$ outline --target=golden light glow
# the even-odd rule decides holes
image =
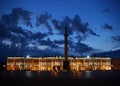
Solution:
[[[61,57],[62,58],[55,57],[57,58],[53,57],[44,57],[46,58],[38,57],[40,58],[34,57],[27,58],[21,57],[8,57],[7,60],[7,70],[23,70],[38,71],[51,71],[55,70],[56,71],[63,70],[63,66],[64,56],[63,58]],[[75,71],[90,70],[111,70],[111,60],[110,58],[106,58],[100,57],[94,58],[90,57],[92,58],[77,58],[79,57],[74,58],[72,57],[68,57],[68,59],[70,63],[70,67],[71,71]]]

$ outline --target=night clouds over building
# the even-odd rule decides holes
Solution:
[[[59,0],[61,1],[53,0],[52,1],[46,0],[13,0],[1,0],[0,3],[0,9],[1,7],[0,14],[0,52],[1,58],[5,58],[4,59],[8,56],[25,56],[29,55],[34,56],[43,56],[48,55],[46,56],[64,55],[64,28],[68,26],[68,31],[69,35],[68,40],[69,51],[69,55],[76,56],[85,56],[90,55],[94,53],[97,53],[106,51],[110,51],[116,47],[120,47],[120,44],[117,42],[120,42],[120,10],[119,11],[120,5],[120,1],[118,0],[64,0]]]

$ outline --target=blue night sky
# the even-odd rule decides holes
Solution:
[[[93,53],[108,52],[116,51],[120,50],[120,0],[58,0],[6,0],[0,0],[0,56],[1,60],[5,60],[7,56],[28,56],[26,55],[35,56],[49,56],[64,55],[64,33],[65,29],[63,28],[67,27],[69,35],[68,40],[69,52],[69,56],[83,56],[92,55]]]

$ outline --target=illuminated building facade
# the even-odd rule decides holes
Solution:
[[[56,71],[63,70],[63,67],[64,57],[63,57],[57,56],[59,57],[31,57],[27,58],[23,57],[8,57],[7,60],[7,70],[23,70],[38,71],[36,70],[41,71],[50,71],[54,70]],[[85,57],[81,58],[75,57],[77,58],[69,57],[68,58],[68,59],[70,63],[70,70],[73,71],[89,70],[111,70],[111,59],[109,58],[98,57],[94,58],[95,57],[87,58]]]

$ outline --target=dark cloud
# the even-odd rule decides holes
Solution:
[[[55,40],[54,43],[57,44],[64,44],[64,40]]]
[[[21,43],[22,47],[25,47],[26,43],[27,44],[26,40],[27,42],[27,37],[29,37],[29,35],[30,31],[24,30],[19,26],[18,25],[19,18],[20,20],[21,18],[25,21],[24,22],[27,26],[31,26],[30,17],[31,13],[20,8],[16,8],[14,9],[13,9],[11,14],[5,15],[2,16],[0,22],[0,32],[1,32],[0,36],[0,40],[2,41],[6,39],[6,38],[12,41],[12,45],[10,46],[14,47],[16,43]]]
[[[63,21],[60,22],[60,26],[59,31],[60,29],[61,33],[64,33],[65,31],[65,27],[67,27],[67,30],[69,34],[72,34],[73,32],[73,30],[71,26],[72,22],[72,20],[67,16],[65,17],[64,17]]]
[[[8,15],[3,15],[1,18],[1,23],[7,26],[7,27],[16,26],[18,23],[18,17],[15,17],[12,13]]]
[[[85,40],[87,36],[85,35],[78,34],[74,37],[77,39],[80,41],[81,41]]]
[[[44,39],[42,38],[49,36],[45,33],[37,32],[39,33],[35,33],[30,37],[33,39]]]
[[[0,38],[1,42],[7,38],[8,39],[11,41],[12,41],[12,45],[9,47],[14,47],[17,45],[15,44],[20,44],[20,46],[19,46],[21,50],[25,50],[27,45],[31,42],[29,41],[35,40],[33,41],[38,40],[42,40],[43,38],[47,36],[47,34],[38,32],[39,33],[32,33],[31,31],[25,30],[24,31],[21,27],[7,28],[6,28],[2,27],[4,28],[0,29],[1,32],[4,32],[2,35],[2,33],[0,34]]]
[[[26,29],[25,34],[24,36],[18,35],[20,34],[14,35],[13,35],[11,39],[13,41],[13,45],[14,47],[17,43],[21,43],[21,49],[25,49],[27,45],[29,45],[33,40],[34,44],[34,45],[39,44],[41,44],[37,42],[40,41],[44,40],[42,39],[48,36],[47,35],[46,33],[42,33],[38,32],[39,33],[32,33],[31,31],[27,31]]]
[[[60,31],[60,34],[64,34],[65,27],[69,28],[68,29],[68,31],[69,35],[73,35],[74,31],[75,32],[78,34],[82,34],[85,35],[81,37],[86,37],[90,34],[96,36],[100,36],[91,29],[87,27],[90,25],[87,23],[82,23],[80,18],[79,15],[75,15],[73,19],[70,19],[67,15],[65,18],[64,17],[62,21],[56,20],[57,19],[52,19],[52,22],[55,28],[59,31]]]
[[[89,51],[93,50],[93,48],[88,46],[89,45],[87,45],[83,43],[77,42],[79,43],[76,43],[75,51],[81,53],[81,54]]]
[[[80,15],[75,15],[72,21],[72,25],[73,29],[82,33],[85,34],[85,32],[89,29],[85,28],[89,25],[88,24],[84,24],[86,25],[82,24],[80,17],[78,16]]]
[[[120,42],[120,35],[118,36],[113,36],[111,37],[113,41],[115,41]]]
[[[79,55],[83,55],[83,54],[88,52],[94,50],[93,48],[88,46],[88,45],[85,44],[80,42],[79,40],[77,43],[74,43],[70,44],[70,48],[74,50],[74,52],[79,53]]]
[[[60,31],[61,31],[61,28],[59,20],[55,19],[52,19],[52,22],[55,28],[56,29]]]
[[[94,48],[90,47],[88,47],[90,46],[86,44],[81,42],[82,41],[73,42],[72,38],[71,40],[70,38],[68,41],[68,47],[69,45],[68,50],[72,52],[69,53],[69,55],[79,55],[77,56],[82,55],[83,55],[83,56],[87,54],[85,53],[94,53],[91,51],[96,50]]]
[[[0,38],[8,38],[12,35],[11,34],[8,28],[7,29],[7,25],[6,27],[5,25],[0,23]]]
[[[100,37],[101,36],[97,34],[90,29],[88,29],[88,32],[92,35]]]
[[[58,45],[57,45],[52,41],[51,40],[49,37],[47,40],[41,40],[38,42],[42,45],[45,45],[51,47],[49,48],[53,48],[53,49],[58,47]]]
[[[113,29],[114,28],[110,25],[106,23],[103,23],[105,24],[101,26],[103,29],[110,30],[112,31]]]
[[[52,19],[52,22],[56,30],[57,28],[57,30],[61,32],[58,34],[62,34],[63,35],[65,31],[65,27],[67,27],[68,33],[71,35],[73,32],[73,30],[71,26],[72,22],[72,20],[71,20],[68,16],[64,17],[62,21],[56,20],[57,19]]]
[[[31,15],[32,13],[26,10],[24,10],[21,8],[14,8],[12,11],[12,15],[14,20],[16,20],[17,18],[17,20],[21,18],[25,21],[24,22],[27,26],[31,26],[32,28],[32,24],[30,20],[31,20]]]
[[[12,26],[16,26],[18,23],[19,19],[22,19],[27,26],[31,26],[32,28],[32,24],[30,20],[31,20],[31,15],[32,13],[28,11],[24,10],[21,8],[13,8],[11,14],[5,15],[4,14],[1,18],[1,22],[7,26],[11,27]]]
[[[39,17],[38,15],[36,19],[37,21],[36,22],[36,26],[45,25],[49,30],[50,32],[52,29],[48,21],[52,16],[48,13],[47,12],[43,14],[42,13]]]
[[[20,35],[27,36],[27,32],[20,27],[9,27],[10,32],[12,32],[16,34],[16,35]]]
[[[75,17],[74,17],[72,22],[74,22],[72,24],[74,25],[72,27],[77,31],[83,34],[89,36],[86,34],[90,34],[96,36],[100,36],[91,29],[87,27],[90,25],[87,23],[82,23],[82,21],[79,16],[80,15],[75,15]]]
[[[104,13],[110,13],[111,12],[110,9],[105,9],[100,12]]]
[[[39,40],[47,36],[47,34],[38,32],[39,33],[34,33],[30,31],[26,30],[20,26],[18,26],[18,23],[20,19],[21,21],[21,18],[26,26],[30,26],[32,27],[31,19],[31,15],[32,13],[28,11],[24,10],[21,8],[15,8],[13,9],[12,10],[11,14],[5,15],[2,16],[0,22],[0,30],[1,34],[0,35],[0,39],[1,41],[6,39],[6,38],[12,41],[12,45],[11,45],[12,47],[16,45],[18,43],[20,43],[22,48],[21,49],[25,48],[26,46],[27,44],[28,46],[28,41],[33,40],[39,39],[37,40]]]
[[[19,36],[23,37],[27,37],[27,36],[29,32],[29,31],[24,30],[20,27],[15,26],[17,27],[7,27],[6,25],[2,24],[0,24],[0,29],[1,27],[0,31],[1,35],[0,33],[0,38],[8,38],[13,39],[18,37]]]

